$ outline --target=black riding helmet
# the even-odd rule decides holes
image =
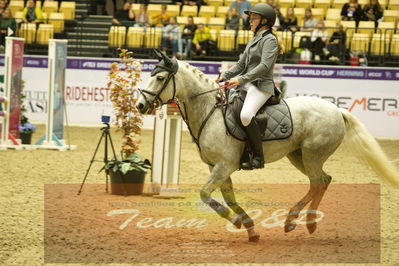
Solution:
[[[254,6],[250,8],[251,9],[243,12],[249,16],[252,12],[259,15],[263,18],[267,19],[267,23],[261,24],[258,25],[255,31],[255,35],[260,28],[264,26],[268,26],[271,28],[275,24],[276,18],[276,13],[273,7],[265,3],[259,3]]]

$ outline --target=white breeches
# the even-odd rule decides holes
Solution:
[[[243,107],[241,111],[240,116],[241,121],[244,126],[248,126],[250,123],[252,119],[257,113],[259,110],[273,94],[259,90],[257,87],[250,83],[248,83],[244,85],[244,86],[247,91],[247,95],[243,105]]]

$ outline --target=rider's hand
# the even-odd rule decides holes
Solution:
[[[218,78],[217,77],[215,81],[218,83],[222,83],[221,82],[225,81],[224,78],[223,79],[220,75]]]
[[[227,81],[228,84],[227,88],[231,88],[235,86],[239,86],[240,84],[239,80],[237,78],[233,78]]]

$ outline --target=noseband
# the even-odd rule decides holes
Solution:
[[[156,64],[156,68],[160,68],[168,72],[168,75],[161,89],[156,93],[146,90],[139,90],[147,104],[149,104],[146,94],[153,96],[156,100],[154,102],[156,106],[160,106],[171,103],[174,101],[176,93],[175,71],[171,68],[158,64],[157,66]],[[162,100],[160,96],[169,83],[169,82],[172,78],[173,82],[173,97],[165,102]]]

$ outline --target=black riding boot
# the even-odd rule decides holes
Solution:
[[[252,155],[251,153],[249,157],[249,162],[243,162],[241,166],[244,169],[253,169],[264,168],[264,158],[262,142],[260,130],[255,118],[252,118],[252,119],[249,125],[245,127],[244,128],[247,135],[247,141],[252,151]]]

